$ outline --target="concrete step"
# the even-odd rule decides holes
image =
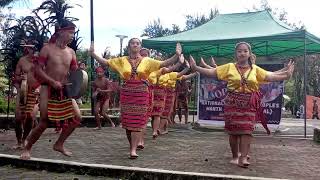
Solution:
[[[8,115],[10,116],[4,115],[0,115],[0,129],[14,128],[15,116],[13,115]],[[95,117],[90,115],[84,115],[82,116],[81,127],[95,127],[96,125]],[[119,116],[109,115],[109,116],[116,126],[118,126],[120,123]],[[102,126],[111,126],[111,124],[106,120],[102,120]],[[39,123],[39,119],[40,117],[38,114],[37,116],[37,120]],[[104,118],[102,117],[101,117],[102,119]]]

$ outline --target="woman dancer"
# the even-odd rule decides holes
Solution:
[[[120,74],[120,76],[125,80],[121,88],[120,97],[121,119],[122,126],[126,131],[127,136],[130,146],[130,158],[135,160],[138,156],[136,151],[139,141],[141,141],[143,130],[146,126],[149,115],[150,104],[151,100],[150,96],[150,92],[147,79],[152,72],[160,69],[160,68],[168,66],[176,62],[181,53],[181,46],[178,42],[176,49],[176,54],[171,58],[165,61],[160,61],[145,57],[140,56],[141,41],[137,38],[130,39],[128,44],[129,56],[120,57],[107,60],[98,56],[94,52],[94,44],[91,45],[89,52],[100,64],[109,66]]]
[[[212,69],[208,69],[197,66],[191,55],[190,62],[191,68],[207,76],[216,77],[220,80],[228,81],[227,87],[228,91],[224,106],[225,131],[229,134],[229,141],[233,158],[230,162],[241,167],[248,167],[250,164],[247,157],[249,150],[252,137],[252,133],[254,129],[254,125],[256,118],[256,114],[259,107],[260,96],[256,94],[259,92],[259,83],[277,81],[282,81],[290,78],[294,69],[294,63],[290,63],[290,65],[286,71],[275,73],[266,71],[252,63],[251,56],[252,52],[249,44],[245,42],[241,42],[235,45],[235,53],[236,63],[229,63]],[[240,150],[241,156],[238,158],[239,146],[240,144]]]

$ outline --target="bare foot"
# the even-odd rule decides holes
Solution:
[[[137,150],[143,150],[144,149],[144,145],[138,145],[137,148]]]
[[[168,134],[168,130],[166,130],[164,131],[159,133],[162,135]]]
[[[23,147],[22,143],[18,143],[18,144],[12,147],[12,149],[17,150],[22,150],[23,148]]]
[[[129,159],[136,159],[140,156],[135,153],[130,153]]]
[[[25,149],[20,156],[21,159],[25,160],[29,160],[31,156],[30,151],[31,150],[27,150]]]
[[[247,167],[251,164],[247,161],[247,157],[243,157],[241,156],[239,157],[238,166],[244,168],[249,168]]]
[[[152,137],[154,138],[152,139],[156,139],[158,137],[158,133],[153,133]]]
[[[114,123],[112,122],[111,121],[111,126],[114,127],[116,127]]]
[[[97,127],[95,128],[93,129],[95,130],[101,130],[101,127]]]
[[[53,150],[57,151],[63,154],[64,155],[69,157],[72,156],[72,152],[67,150],[68,149],[65,149],[62,145],[60,146],[55,144],[53,147]]]
[[[60,128],[56,128],[55,131],[55,133],[59,134],[61,131],[61,129]]]
[[[248,154],[247,157],[248,160],[251,158]],[[239,158],[241,155],[240,151],[238,154]]]
[[[232,164],[238,165],[239,158],[238,160],[238,158],[234,158],[229,162]]]

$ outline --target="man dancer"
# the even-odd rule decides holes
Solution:
[[[94,109],[97,126],[95,129],[96,130],[100,130],[101,128],[101,124],[100,115],[102,115],[105,119],[109,120],[110,123],[112,127],[115,127],[115,125],[111,119],[107,114],[106,112],[109,108],[110,95],[111,91],[111,84],[109,80],[104,76],[104,69],[101,67],[97,67],[99,68],[96,68],[97,77],[93,83],[93,89],[94,93],[93,94],[95,101],[95,107]]]
[[[190,82],[187,81],[189,80],[182,79],[180,80],[178,80],[176,84],[176,105],[178,109],[178,113],[179,121],[181,124],[182,116],[182,109],[184,110],[185,122],[186,125],[188,122],[189,109],[188,108],[188,102],[190,95],[192,89],[191,88]],[[173,116],[174,114],[173,120],[174,120],[176,112],[176,108],[175,106]]]
[[[79,124],[81,118],[80,111],[77,104],[74,99],[64,97],[63,92],[64,85],[66,84],[68,72],[78,69],[75,52],[67,46],[72,40],[74,38],[75,26],[71,21],[64,20],[56,30],[48,45],[44,46],[41,50],[38,60],[35,65],[35,75],[38,80],[42,84],[40,92],[40,121],[37,127],[33,129],[30,135],[28,136],[24,150],[20,157],[23,159],[29,159],[32,146],[40,137],[44,130],[48,127],[49,121],[58,121],[65,120],[60,136],[54,145],[53,150],[60,152],[67,156],[71,156],[73,154],[63,147],[65,141]]]
[[[34,58],[34,51],[35,53],[34,45],[26,44],[21,46],[25,47],[24,48],[24,56],[20,58],[17,64],[15,72],[14,80],[14,84],[17,89],[18,94],[16,98],[15,126],[15,130],[17,141],[17,145],[12,148],[17,149],[22,149],[24,145],[26,138],[29,134],[34,125],[35,119],[36,121],[36,116],[38,109],[37,97],[38,97],[37,89],[40,85],[35,78],[33,74],[33,70],[34,66],[33,62]],[[20,102],[21,91],[20,86],[23,80],[27,80],[28,89],[27,90],[27,101],[25,105]]]

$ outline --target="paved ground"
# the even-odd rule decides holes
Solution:
[[[0,180],[51,180],[115,180],[112,178],[100,177],[96,177],[85,175],[77,175],[69,173],[56,173],[45,171],[35,171],[27,169],[11,167],[12,166],[0,166],[0,173],[1,175]]]
[[[78,128],[66,143],[66,147],[73,150],[74,156],[69,158],[55,152],[51,149],[54,142],[58,135],[53,133],[53,129],[48,129],[45,133],[35,145],[32,154],[34,157],[75,161],[89,163],[107,164],[171,170],[182,171],[212,173],[263,177],[274,178],[284,178],[301,180],[314,179],[320,179],[319,167],[320,157],[320,145],[315,143],[308,139],[306,140],[287,138],[281,138],[278,136],[271,136],[267,137],[259,135],[253,142],[251,153],[251,160],[252,166],[248,169],[243,169],[228,163],[231,155],[228,144],[228,137],[222,132],[203,132],[192,129],[185,126],[180,126],[171,129],[168,135],[159,137],[156,141],[151,139],[151,130],[147,129],[146,143],[146,147],[143,151],[139,152],[140,157],[136,160],[128,160],[128,149],[129,149],[124,130],[120,128],[104,128],[100,131],[95,131],[90,128]],[[0,153],[19,155],[21,151],[15,151],[10,148],[15,144],[14,131],[9,131],[0,134]]]

